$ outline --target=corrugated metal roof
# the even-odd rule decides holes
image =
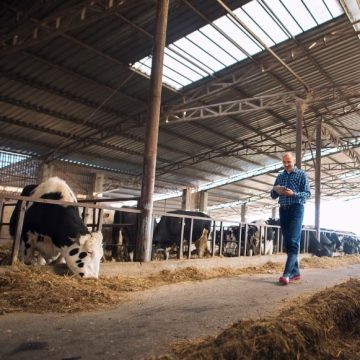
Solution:
[[[0,149],[30,154],[44,161],[60,159],[95,166],[88,172],[101,171],[106,173],[107,197],[139,196],[141,180],[150,84],[149,77],[132,70],[130,66],[151,52],[156,10],[156,1],[114,1],[114,8],[108,8],[106,1],[78,1],[46,1],[41,7],[31,2],[18,2],[12,7],[6,1],[1,15],[0,84]],[[307,95],[303,85],[266,50],[236,63],[180,90],[163,87],[157,163],[156,194],[177,194],[187,187],[208,190],[211,213],[215,216],[239,218],[241,204],[247,203],[248,212],[260,212],[275,205],[267,196],[279,168],[256,172],[265,166],[280,163],[283,150],[296,150],[296,111],[295,102],[244,112],[237,112],[193,120],[166,121],[166,114],[171,105],[181,109],[195,108],[249,99],[294,93],[304,99]],[[356,196],[359,192],[358,177],[347,179],[344,174],[354,174],[359,167],[359,145],[360,131],[359,110],[360,70],[356,62],[360,55],[360,41],[349,19],[343,15],[272,47],[273,51],[313,90],[314,100],[309,102],[304,114],[303,146],[307,153],[315,148],[314,131],[317,119],[321,118],[328,131],[323,134],[323,148],[344,147],[337,153],[324,156],[322,160],[322,194],[324,198]],[[216,1],[174,0],[170,2],[167,43],[171,44],[225,14],[225,10]],[[181,206],[181,197],[155,202],[155,210],[172,210]],[[315,177],[313,161],[309,160],[303,162],[313,185]],[[226,1],[227,5],[233,9],[249,1]],[[312,2],[304,1],[311,11]],[[61,19],[56,31],[56,17]],[[259,106],[253,99],[252,106]]]

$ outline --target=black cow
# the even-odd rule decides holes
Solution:
[[[222,255],[227,256],[238,256],[239,254],[239,246],[238,248],[239,242],[239,226],[227,226],[229,227],[224,227],[222,230],[222,240],[220,245],[221,235],[221,229],[216,231],[215,240],[215,244],[220,248],[221,245],[221,251]]]
[[[154,230],[153,239],[153,248],[155,253],[159,252],[160,248],[165,254],[165,258],[168,259],[169,255],[169,251],[167,249],[176,247],[177,250],[180,246],[181,242],[182,218],[178,217],[164,215],[161,218]],[[204,242],[207,242],[208,235],[210,231],[212,221],[208,215],[204,213],[195,211],[177,210],[167,213],[170,214],[185,215],[195,217],[200,217],[205,219],[193,219],[193,228],[191,242],[196,245],[200,257],[200,248],[202,248]],[[184,244],[190,242],[190,233],[192,218],[185,218],[184,223],[184,234],[183,236]],[[197,240],[201,240],[200,241],[196,243]]]
[[[345,235],[342,240],[342,242],[343,252],[346,254],[359,254],[360,252],[360,240],[354,236],[346,235]]]
[[[117,261],[133,261],[136,246],[138,225],[139,213],[128,211],[131,208],[122,208],[119,210],[105,210],[103,216],[103,226],[102,231],[104,239],[104,254],[105,260],[110,261],[114,260]],[[155,228],[156,222],[154,219],[153,228]]]
[[[273,251],[273,241],[275,238],[275,234],[272,228],[264,221],[258,221],[253,223],[241,226],[240,255],[256,255],[260,254],[260,247],[262,255],[263,254],[271,255]],[[238,256],[239,252],[239,247],[240,226],[231,226],[223,230],[223,245],[222,252],[224,256]]]
[[[329,257],[333,256],[334,251],[337,249],[338,243],[335,239],[331,239],[327,236],[326,236],[324,232],[320,232],[320,239],[317,239],[316,235],[316,231],[308,231],[308,252],[317,256],[320,257],[326,256]],[[304,248],[305,233],[303,230],[301,240],[300,249]]]
[[[137,227],[139,215],[138,213],[128,212],[119,210],[115,210],[114,223],[112,238],[112,257],[118,260],[132,261],[136,245],[137,233]]]
[[[324,233],[331,242],[332,246],[333,244],[334,249],[338,251],[342,250],[342,243],[340,239],[338,234],[336,232],[328,230],[324,230]]]
[[[81,277],[98,277],[99,273],[100,260],[103,254],[102,245],[102,236],[100,232],[89,233],[79,214],[78,208],[74,206],[65,206],[34,202],[28,208],[25,213],[21,237],[24,262],[28,264],[32,262],[34,251],[38,251],[45,260],[49,263],[61,256],[65,259],[67,265],[74,274]],[[37,199],[42,199],[61,200],[71,202],[76,202],[76,198],[73,192],[65,182],[57,177],[52,177],[34,188],[33,190],[28,192],[30,197],[29,201]],[[20,204],[18,201],[18,207],[14,209],[12,222],[10,229],[11,235],[15,234],[14,226],[17,222]],[[24,188],[23,192],[29,191]]]
[[[252,222],[251,226],[256,226],[257,230],[254,234],[253,238],[255,242],[254,247],[253,254],[258,255],[261,250],[261,254],[268,255],[272,255],[274,247],[274,241],[276,238],[276,233],[274,229],[270,225],[268,221],[260,220]]]

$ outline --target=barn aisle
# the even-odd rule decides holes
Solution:
[[[360,276],[360,264],[333,269],[302,269],[303,279],[286,287],[277,285],[277,277],[273,274],[245,275],[229,278],[219,278],[198,282],[190,282],[165,286],[131,294],[130,301],[110,310],[88,313],[64,314],[40,314],[16,313],[0,316],[0,359],[39,359],[75,360],[80,359],[116,359],[137,360],[167,352],[171,343],[185,339],[192,339],[208,335],[215,335],[238,320],[251,318],[256,319],[265,317],[277,311],[291,299],[300,296],[312,294],[317,291]]]

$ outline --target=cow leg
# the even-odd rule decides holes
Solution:
[[[37,234],[35,234],[29,231],[30,232],[27,232],[23,238],[23,244],[22,248],[23,252],[23,256],[22,261],[27,265],[31,265],[34,258],[34,253],[37,236]]]

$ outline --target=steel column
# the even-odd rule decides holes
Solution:
[[[149,116],[146,127],[146,139],[143,168],[141,197],[139,206],[142,211],[139,221],[135,255],[135,260],[147,262],[151,260],[152,228],[153,198],[153,194],[155,183],[155,176],[158,136],[160,112],[162,83],[162,74],[168,15],[169,0],[158,0],[157,5],[156,24],[154,40],[151,77]]]
[[[296,166],[300,169],[301,169],[302,151],[302,127],[304,111],[304,103],[302,100],[298,99],[296,101],[296,112],[297,116],[296,121]]]
[[[322,118],[318,118],[316,126],[316,156],[315,179],[315,221],[316,237],[320,242],[320,208],[321,186],[321,147],[322,141],[321,128]]]
[[[246,222],[246,215],[247,209],[247,205],[248,204],[244,203],[242,204],[241,205],[241,222],[244,223]]]

